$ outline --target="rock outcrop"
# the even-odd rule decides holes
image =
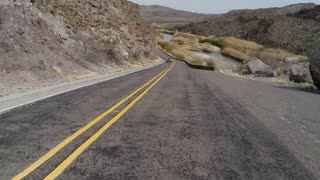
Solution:
[[[272,77],[276,76],[275,72],[274,71],[271,67],[260,60],[258,59],[256,59],[251,61],[247,64],[248,66],[248,70],[249,68],[250,73],[256,76],[265,77]]]
[[[310,70],[314,84],[314,85],[320,89],[320,55],[318,55],[314,57],[311,62],[310,69]]]
[[[309,68],[310,65],[311,64],[306,62],[306,63],[293,64],[290,69],[289,76],[289,80],[298,83],[303,83],[307,82],[311,83],[313,82],[312,79]]]

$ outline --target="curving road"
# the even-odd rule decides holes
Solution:
[[[319,135],[320,120],[316,109],[319,108],[320,96],[317,92],[308,92],[274,86],[270,84],[228,77],[217,73],[192,69],[180,62],[165,63],[157,67],[70,92],[0,115],[0,179],[6,179],[23,177],[27,179],[57,178],[62,179],[198,179],[311,179],[319,179],[320,146]],[[64,140],[92,121],[99,119],[99,115],[105,112],[126,97],[129,99],[108,113],[89,129],[78,136],[31,171],[21,176],[31,164],[38,160]],[[311,99],[316,102],[311,109],[301,111],[295,110]],[[138,93],[127,97],[155,76],[155,80],[141,88]],[[97,131],[109,123],[109,126],[97,136]],[[280,95],[287,99],[285,103],[280,99]],[[307,114],[302,113],[311,111]]]

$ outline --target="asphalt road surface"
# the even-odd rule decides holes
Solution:
[[[35,179],[52,178],[73,180],[84,179],[174,179],[246,179],[268,179],[272,180],[283,179],[294,180],[319,179],[319,144],[311,138],[293,138],[300,133],[292,126],[288,126],[283,132],[276,128],[278,124],[259,116],[258,109],[245,107],[245,98],[241,99],[231,95],[222,88],[227,88],[231,91],[240,91],[245,95],[243,88],[255,86],[257,82],[251,81],[244,87],[240,87],[242,82],[231,77],[225,77],[217,73],[192,69],[180,62],[171,62],[153,68],[53,97],[0,115],[0,179],[9,179],[14,177],[18,179]],[[313,119],[312,130],[319,133],[319,121]],[[93,126],[80,133],[77,131],[93,121]],[[77,132],[72,141],[63,141]],[[319,98],[317,93],[310,94],[310,98]],[[289,141],[290,137],[295,139],[299,142]],[[303,142],[311,142],[301,148]],[[289,90],[278,88],[281,92]],[[261,90],[265,89],[267,85],[263,85]],[[299,123],[292,120],[290,124]],[[300,147],[294,149],[293,144]],[[146,82],[155,77],[154,81]],[[60,142],[60,149],[56,147]],[[279,123],[281,129],[283,124]],[[136,89],[140,90],[135,94]]]

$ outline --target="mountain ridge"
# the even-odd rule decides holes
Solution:
[[[141,5],[140,8],[140,13],[144,20],[145,21],[151,23],[160,23],[179,24],[183,24],[193,22],[198,22],[203,20],[208,17],[215,16],[214,14],[208,14],[193,12],[183,10],[179,10],[165,6],[155,5],[145,6],[147,5]]]
[[[313,56],[320,51],[320,23],[316,20],[299,16],[300,12],[318,11],[319,6],[314,6],[311,4],[300,4],[296,5],[285,6],[281,13],[275,13],[275,11],[279,12],[279,9],[269,8],[270,9],[251,10],[247,11],[245,10],[234,12],[220,16],[207,18],[203,21],[175,27],[171,29],[185,32],[189,32],[200,35],[232,36],[256,42],[266,46],[286,49],[295,53],[306,55],[310,57]]]

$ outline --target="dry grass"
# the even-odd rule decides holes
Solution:
[[[270,48],[265,48],[263,49],[255,52],[251,52],[251,54],[253,54],[260,59],[271,60],[283,61],[288,57],[297,57],[301,62],[303,61],[307,61],[308,59],[308,57],[294,54],[282,49]]]
[[[218,47],[222,49],[229,47],[224,43],[222,38],[218,38],[214,36],[210,36],[208,37],[201,37],[199,40],[200,43],[210,44],[214,46]]]
[[[160,47],[177,58],[188,62],[189,63],[197,65],[202,65],[206,64],[209,66],[213,66],[213,63],[211,59],[207,59],[202,57],[203,56],[198,55],[195,53],[186,49],[182,48],[178,45],[171,42],[162,42],[158,43]]]
[[[244,40],[233,37],[226,37],[221,41],[229,47],[231,47],[235,49],[248,50],[259,50],[263,48],[263,46],[251,41]]]
[[[255,58],[248,55],[240,51],[236,50],[232,48],[226,48],[224,49],[223,49],[221,53],[224,55],[231,57],[240,61],[243,63],[246,63],[254,59],[255,59]]]
[[[199,43],[199,39],[194,35],[192,35],[184,33],[176,33],[173,37],[171,41],[174,42],[178,43],[180,45],[195,45]]]
[[[282,49],[267,48],[257,43],[251,41],[240,39],[232,37],[200,36],[188,33],[176,32],[173,37],[170,43],[166,43],[160,42],[162,48],[171,53],[176,55],[179,59],[187,59],[190,61],[198,61],[195,59],[200,59],[204,57],[191,58],[194,56],[187,52],[193,51],[214,52],[220,52],[225,55],[233,58],[240,61],[242,63],[247,63],[250,61],[258,58],[266,62],[273,62],[277,64],[281,61],[284,61],[288,57],[297,57],[301,61],[307,61],[309,57],[294,54]],[[283,72],[280,68],[279,71]]]
[[[158,45],[163,49],[168,52],[171,52],[175,47],[172,43],[168,42],[167,42],[161,41],[163,42],[158,42]]]
[[[164,41],[163,38],[162,38],[158,36],[156,38],[156,42],[163,42]]]
[[[77,80],[81,80],[93,78],[98,76],[98,73],[94,72],[91,72],[89,73],[77,76],[76,77]]]
[[[213,52],[220,52],[221,49],[218,47],[214,46],[210,44],[204,43],[199,43],[200,40],[198,39],[200,38],[204,39],[206,37],[201,36],[197,36],[186,33],[176,33],[173,37],[171,41],[175,44],[179,45],[181,48],[186,49],[193,51]]]
[[[190,33],[177,32],[173,35],[177,37],[182,37],[192,39],[199,39],[198,36]]]
[[[163,29],[157,29],[157,31],[159,31],[163,33],[168,34],[174,35],[176,33],[173,31],[171,31]]]
[[[208,44],[199,44],[199,48],[204,52],[220,52],[221,50],[221,48]]]
[[[62,70],[58,67],[53,65],[52,68],[53,71],[60,76],[64,75],[63,74]]]
[[[204,37],[203,36],[198,38],[201,43],[209,43],[213,45],[217,46],[223,49],[223,54],[237,59],[243,61],[241,62],[246,62],[256,58],[258,58],[262,60],[270,60],[283,61],[288,57],[296,57],[298,58],[300,62],[309,60],[308,59],[308,57],[294,54],[282,49],[274,48],[266,48],[263,46],[254,42],[233,37],[218,37],[214,36]]]

